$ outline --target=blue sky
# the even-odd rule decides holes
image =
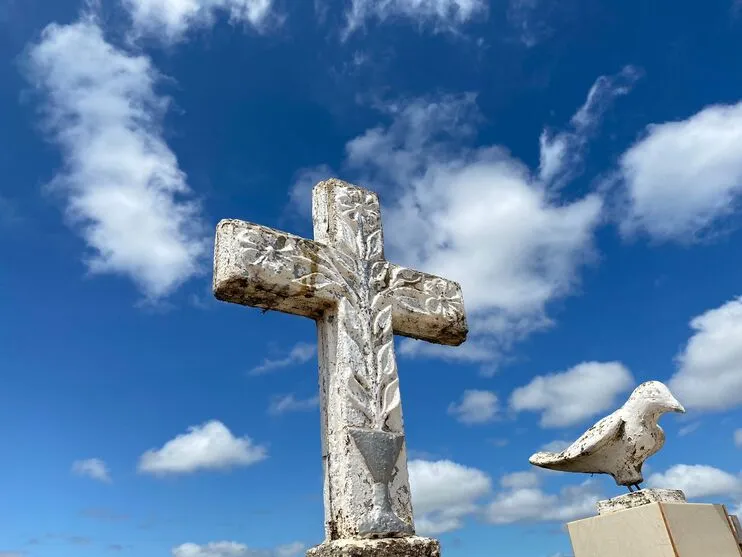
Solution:
[[[312,183],[333,175],[380,192],[389,259],[460,281],[472,330],[466,345],[444,349],[405,340],[397,344],[417,530],[440,537],[447,557],[505,554],[515,557],[551,557],[570,553],[564,522],[593,513],[595,500],[623,492],[611,480],[530,470],[527,456],[547,445],[561,446],[622,403],[636,384],[651,379],[666,381],[689,412],[663,418],[668,443],[644,470],[649,484],[683,489],[695,500],[741,506],[742,324],[739,205],[742,194],[742,13],[733,2],[687,2],[499,0],[320,0],[300,2],[281,0],[0,0],[0,350],[0,417],[5,444],[0,467],[0,557],[55,557],[116,554],[144,557],[289,557],[322,540],[322,489],[314,327],[310,320],[215,302],[210,293],[213,230],[218,219],[236,217],[310,237],[309,195]]]

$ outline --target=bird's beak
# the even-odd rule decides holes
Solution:
[[[679,413],[685,413],[686,411],[685,409],[679,402],[675,401],[675,403],[672,407],[672,411]]]

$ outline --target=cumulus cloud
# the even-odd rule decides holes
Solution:
[[[686,120],[651,125],[647,129],[645,135],[623,154],[620,160],[620,174],[625,187],[627,211],[620,226],[626,235],[643,233],[658,241],[691,241],[710,229],[723,218],[731,214],[738,208],[742,186],[742,102],[732,105],[715,105],[707,107]]]
[[[546,428],[563,427],[575,425],[602,412],[615,409],[619,405],[617,397],[632,387],[635,381],[628,369],[619,362],[583,362],[564,372],[535,377],[529,384],[514,391],[510,398],[510,406],[517,411],[532,411],[541,413],[540,425]]]
[[[50,191],[65,200],[67,221],[81,234],[90,250],[86,262],[90,272],[119,274],[130,277],[148,298],[155,299],[166,295],[201,270],[201,260],[207,250],[200,212],[174,155],[162,137],[161,123],[169,101],[154,91],[159,76],[148,57],[128,53],[107,42],[95,18],[88,15],[70,25],[50,24],[42,33],[40,41],[29,48],[26,59],[27,76],[44,96],[45,127],[49,135],[62,151],[64,168],[49,185]]]
[[[486,520],[493,524],[509,524],[519,522],[531,522],[548,521],[565,522],[585,517],[595,513],[596,504],[601,495],[593,481],[588,480],[576,486],[565,486],[556,494],[551,494],[544,491],[538,485],[539,477],[531,473],[507,475],[501,479],[501,485],[506,489],[498,493],[494,499],[486,508],[484,514]]]
[[[297,399],[294,394],[289,394],[276,397],[271,401],[268,412],[273,415],[279,415],[291,412],[298,412],[312,410],[318,406],[319,397],[317,396],[307,399]]]
[[[677,358],[678,370],[669,381],[669,387],[686,408],[697,410],[724,410],[742,404],[742,321],[742,297],[731,300],[717,308],[708,311],[692,319],[689,325],[695,332]]]
[[[102,460],[97,458],[88,459],[75,461],[72,466],[73,473],[82,476],[91,478],[103,482],[108,483],[112,482],[110,476],[106,463]]]
[[[436,32],[453,32],[463,25],[473,20],[487,15],[488,10],[486,0],[351,0],[350,6],[346,13],[346,27],[342,36],[346,38],[364,25],[367,20],[374,19],[384,22],[389,19],[403,18],[418,24],[428,26]]]
[[[307,362],[314,358],[316,353],[316,344],[300,342],[293,346],[286,356],[278,358],[265,358],[262,363],[248,371],[248,375],[263,375],[277,370],[295,365],[299,365]]]
[[[688,498],[693,498],[717,496],[736,498],[738,501],[742,496],[742,477],[733,475],[712,466],[679,464],[672,467],[665,472],[652,474],[647,481],[651,487],[683,490]]]
[[[495,393],[490,391],[476,390],[465,390],[462,400],[458,403],[451,403],[448,409],[448,413],[456,417],[457,420],[466,424],[479,424],[488,422],[493,420],[498,411],[498,399]]]
[[[300,542],[295,542],[288,544],[282,545],[270,550],[252,549],[243,544],[231,541],[221,541],[219,542],[212,542],[204,545],[200,545],[193,543],[186,543],[176,547],[171,550],[172,557],[293,557],[299,555],[306,549],[306,545]]]
[[[483,471],[447,460],[431,461],[417,459],[410,461],[408,466],[413,507],[416,514],[416,524],[418,532],[425,535],[434,535],[455,530],[463,526],[463,518],[477,511],[479,500],[490,492],[492,485],[491,479]]]
[[[174,42],[183,38],[190,28],[202,28],[212,26],[218,13],[228,14],[230,22],[237,24],[246,24],[257,30],[263,30],[276,16],[274,12],[274,0],[121,0],[131,16],[133,30],[136,35],[148,35],[155,36],[169,42]]]
[[[348,165],[369,176],[364,180],[398,195],[396,200],[384,208],[388,254],[404,264],[461,282],[470,319],[471,337],[465,345],[454,350],[414,341],[403,342],[399,348],[402,354],[428,353],[477,361],[492,361],[515,340],[551,324],[545,313],[546,303],[568,293],[577,280],[577,271],[591,253],[593,232],[599,220],[601,200],[593,194],[571,203],[558,202],[524,166],[497,146],[460,150],[457,146],[472,136],[477,115],[474,96],[466,95],[430,101],[420,99],[388,108],[395,118],[389,128],[373,128],[347,144]]]
[[[138,468],[140,472],[156,475],[185,474],[203,470],[227,469],[240,466],[247,466],[267,458],[267,451],[265,447],[254,444],[248,436],[236,438],[225,425],[218,421],[211,421],[199,426],[190,427],[187,433],[179,435],[167,442],[159,449],[149,449],[140,458]]]

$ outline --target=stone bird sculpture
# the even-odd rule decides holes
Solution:
[[[665,442],[664,432],[658,424],[659,417],[666,412],[686,412],[663,382],[649,381],[638,386],[621,408],[596,423],[566,449],[561,452],[539,452],[530,457],[529,462],[536,466],[559,471],[611,475],[618,485],[627,486],[630,492],[633,486],[640,490],[643,479],[641,470],[645,460],[660,450]]]

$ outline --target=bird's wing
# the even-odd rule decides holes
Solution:
[[[573,443],[559,455],[561,460],[568,460],[594,453],[598,451],[601,447],[611,440],[620,437],[623,433],[625,423],[621,416],[616,412],[602,419],[589,429],[577,440]]]

